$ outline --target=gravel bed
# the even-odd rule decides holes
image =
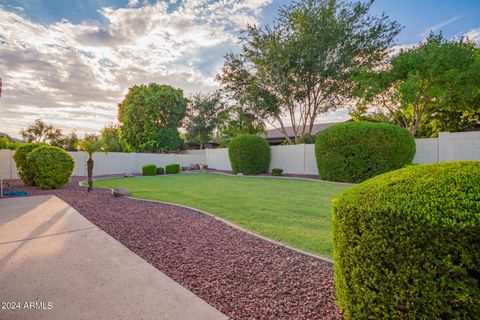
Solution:
[[[125,198],[114,198],[108,189],[96,189],[90,194],[85,188],[78,186],[78,182],[86,178],[75,177],[64,189],[44,191],[34,187],[26,187],[18,180],[8,181],[17,190],[28,191],[31,195],[54,194],[72,206],[88,219],[147,261],[219,310],[233,319],[344,319],[336,305],[334,297],[333,267],[330,263],[300,254],[243,232],[199,212],[179,207]]]

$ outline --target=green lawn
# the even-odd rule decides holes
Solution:
[[[232,222],[256,233],[298,248],[327,257],[331,258],[333,251],[331,232],[331,202],[332,198],[347,189],[350,185],[315,181],[230,176],[214,174],[181,174],[164,176],[114,179],[95,181],[94,186],[99,187],[124,187],[131,191],[134,197],[157,200],[185,205],[206,211]]]

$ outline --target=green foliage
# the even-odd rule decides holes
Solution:
[[[333,221],[335,285],[339,304],[344,311],[347,319],[479,319],[480,307],[480,161],[461,161],[413,166],[378,176],[352,188],[334,200]]]
[[[31,167],[28,166],[27,161],[27,157],[29,153],[35,149],[44,145],[45,144],[39,143],[26,143],[18,146],[15,152],[13,157],[17,167],[18,173],[23,182],[27,185],[34,185],[34,177],[35,171],[33,171]]]
[[[177,130],[186,114],[187,106],[187,102],[183,95],[183,91],[167,85],[160,85],[155,83],[151,83],[147,85],[133,86],[124,99],[119,105],[118,114],[118,118],[121,124],[121,141],[130,146],[133,151],[171,151],[180,149],[184,144],[180,137]]]
[[[89,156],[89,158],[92,158],[93,153],[101,151],[106,151],[106,146],[103,140],[101,140],[96,136],[87,136],[83,139],[78,141],[76,145],[76,146],[79,150],[87,152]]]
[[[48,189],[61,188],[68,182],[70,177],[72,174],[75,164],[73,157],[67,152],[59,147],[49,146],[41,146],[31,151],[27,156],[27,167],[34,173],[33,178],[35,185],[40,187],[43,189]]]
[[[198,94],[192,97],[189,102],[189,121],[186,127],[186,136],[188,143],[193,144],[191,143],[199,144],[202,150],[206,144],[214,140],[215,135],[228,119],[228,109],[226,103],[222,101],[220,92],[216,92],[212,94],[205,96]]]
[[[165,174],[165,169],[162,167],[157,167],[157,175],[161,175]]]
[[[179,173],[180,169],[180,165],[178,164],[171,164],[166,166],[165,165],[165,170],[166,174],[175,174]]]
[[[230,108],[229,113],[227,124],[221,130],[220,147],[227,147],[229,142],[234,138],[242,134],[255,134],[260,133],[265,131],[265,124],[263,120],[259,115],[252,112],[241,106],[235,106]]]
[[[122,152],[126,151],[126,149],[124,145],[120,140],[120,127],[117,125],[106,125],[101,131],[101,140],[104,142],[105,146],[105,150],[109,152]]]
[[[309,133],[307,133],[303,135],[298,139],[298,143],[301,144],[314,144],[316,140],[316,135],[313,135]]]
[[[330,127],[318,133],[315,148],[318,170],[321,179],[348,182],[361,182],[382,173],[401,168],[412,161],[415,154],[416,146],[413,136],[405,129],[398,126],[384,123],[355,122],[341,123]]]
[[[282,123],[282,118],[289,115],[295,137],[295,144],[304,133],[311,133],[311,126],[321,113],[335,108],[351,95],[350,76],[359,69],[370,69],[383,59],[401,28],[396,22],[390,20],[387,15],[375,16],[368,14],[373,1],[359,1],[303,0],[281,7],[274,25],[261,28],[250,26],[242,38],[243,45],[241,54],[230,53],[226,55],[224,65],[218,79],[227,92],[251,113],[257,115],[266,121]],[[285,131],[286,138],[291,140]]]
[[[154,164],[147,164],[142,166],[142,175],[145,176],[155,176],[157,173],[157,166]]]
[[[367,112],[369,107],[373,106],[389,120],[409,129],[415,136],[424,137],[437,136],[440,131],[461,131],[477,123],[480,119],[480,49],[472,43],[453,40],[449,41],[442,38],[441,34],[437,35],[431,34],[426,42],[414,48],[403,51],[392,58],[389,64],[377,69],[362,71],[354,76],[358,85],[354,94],[362,99],[358,107],[360,114]]]
[[[232,169],[235,174],[240,173],[247,174],[247,175],[263,173],[267,173],[268,171],[270,160],[270,147],[266,139],[263,138],[256,135],[248,134],[242,135],[235,138],[229,143],[228,148],[229,157]]]
[[[4,149],[11,150],[15,150],[20,144],[21,143],[11,140],[10,140],[8,136],[5,135],[0,137],[0,150]]]
[[[283,173],[283,169],[279,168],[272,168],[272,175],[275,176],[281,176]]]

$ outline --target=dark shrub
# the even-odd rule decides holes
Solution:
[[[165,174],[165,169],[162,167],[157,167],[157,175],[161,175]]]
[[[283,173],[283,169],[279,168],[273,168],[272,171],[272,175],[275,176],[281,176]]]
[[[304,135],[300,137],[298,143],[301,144],[314,144],[316,140],[316,135],[308,134],[310,133],[305,133]]]
[[[179,173],[180,169],[180,165],[178,164],[170,164],[165,167],[165,170],[166,174],[175,174]]]
[[[157,173],[157,168],[155,164],[147,164],[142,166],[142,175],[145,176],[155,176]]]
[[[27,162],[28,170],[31,170],[34,174],[33,178],[35,185],[40,187],[43,189],[48,189],[61,188],[68,182],[70,177],[72,174],[75,164],[73,157],[67,152],[59,147],[47,146],[44,146],[33,149],[27,156]]]
[[[13,157],[15,161],[19,176],[26,185],[34,185],[34,172],[27,165],[27,157],[30,152],[35,149],[44,145],[40,143],[27,143],[21,145],[17,147]]]
[[[267,173],[268,171],[270,160],[270,147],[266,139],[252,134],[245,134],[232,139],[228,146],[228,149],[231,166],[234,173],[252,174]]]
[[[480,161],[462,161],[413,166],[378,176],[350,189],[334,200],[333,220],[335,285],[339,304],[344,310],[348,319],[479,319],[480,307]]]
[[[315,148],[318,169],[321,179],[336,181],[353,182],[361,182],[379,174],[401,168],[412,161],[415,154],[415,140],[408,130],[394,125],[383,123],[359,122],[349,122],[332,126],[318,133]]]

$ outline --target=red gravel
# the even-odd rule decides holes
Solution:
[[[85,188],[78,186],[78,181],[86,178],[76,178],[63,189],[47,191],[32,187],[24,187],[19,180],[9,181],[18,190],[28,191],[31,195],[54,194],[72,206],[88,219],[154,266],[233,319],[343,319],[341,311],[337,308],[334,297],[333,266],[329,263],[294,252],[240,231],[199,212],[179,207],[124,198],[114,198],[109,190],[95,189],[93,193],[88,193]]]

